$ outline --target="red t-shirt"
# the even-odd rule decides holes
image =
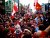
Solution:
[[[45,38],[47,33],[44,31],[42,31],[40,35],[41,36],[36,35],[36,32],[33,36],[33,38]]]
[[[46,38],[47,33],[44,31],[42,31],[39,38]]]
[[[14,19],[14,16],[11,16],[11,19]]]
[[[10,27],[9,30],[12,32],[10,33],[14,33],[15,29],[15,28]]]

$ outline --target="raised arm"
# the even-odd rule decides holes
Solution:
[[[50,31],[50,25],[43,31],[48,32]]]

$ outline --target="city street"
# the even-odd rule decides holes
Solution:
[[[3,0],[5,1],[0,1],[0,38],[50,38],[50,0],[45,1],[47,0]]]

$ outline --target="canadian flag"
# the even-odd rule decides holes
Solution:
[[[12,19],[16,16],[13,15],[17,12],[18,12],[18,3],[13,1],[14,4],[13,5],[11,16],[11,20]]]
[[[11,15],[12,15],[13,17],[14,13],[18,12],[18,4],[15,2],[13,7]]]
[[[40,10],[41,8],[41,6],[38,2],[38,0],[34,0],[34,6],[36,10]]]

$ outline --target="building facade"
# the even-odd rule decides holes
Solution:
[[[12,0],[7,0],[9,1],[5,2],[5,7],[6,13],[11,13],[12,12],[13,2]]]

